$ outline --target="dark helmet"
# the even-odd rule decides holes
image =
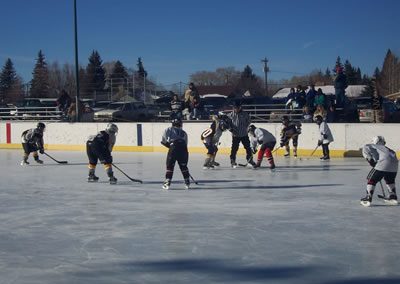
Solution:
[[[175,127],[182,127],[182,120],[177,118],[174,119],[170,122],[172,122],[172,126]]]
[[[321,124],[323,120],[323,117],[321,115],[317,115],[317,117],[316,115],[314,119],[315,121],[316,122],[318,123],[316,124]]]
[[[44,123],[41,122],[37,123],[37,127],[36,125],[37,129],[38,129],[42,131],[44,131],[45,127],[46,127]]]
[[[285,115],[281,117],[281,120],[283,124],[285,124],[289,123],[289,117]]]
[[[253,134],[256,128],[254,125],[249,125],[247,129],[248,133],[249,133]]]
[[[108,133],[112,133],[114,134],[118,133],[118,129],[117,125],[113,123],[109,123],[106,127],[105,131]]]
[[[242,102],[240,100],[236,100],[234,103],[234,107],[236,108],[240,108],[242,106]]]

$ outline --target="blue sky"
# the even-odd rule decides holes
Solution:
[[[281,0],[277,1],[261,0],[209,0],[195,1],[171,0],[167,1],[157,0],[77,0],[78,12],[79,62],[85,66],[92,50],[98,50],[104,62],[118,60],[128,67],[136,67],[136,59],[140,56],[149,75],[165,85],[182,81],[187,83],[190,74],[201,70],[212,71],[219,67],[235,66],[239,71],[249,64],[257,74],[263,75],[261,59],[267,56],[271,72],[268,77],[276,80],[298,74],[304,74],[316,69],[325,69],[334,65],[337,56],[349,60],[355,66],[359,66],[364,73],[371,74],[376,67],[381,67],[387,48],[400,55],[400,16],[400,1],[394,0],[319,0]],[[38,51],[42,49],[48,62],[74,63],[73,18],[73,0],[13,0],[2,1],[0,23],[1,27],[0,62],[2,67],[8,56],[14,62],[17,72],[25,81],[29,81]]]

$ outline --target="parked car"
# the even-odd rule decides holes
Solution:
[[[141,102],[116,102],[109,104],[108,108],[98,111],[94,113],[94,121],[119,121],[123,122],[136,121],[143,121],[150,120],[151,116],[145,104]]]
[[[203,111],[203,117],[207,119],[212,115],[218,114],[218,112],[224,109],[224,108],[227,104],[227,96],[216,94],[207,94],[209,95],[205,95],[201,96],[201,101],[200,99],[202,109]]]
[[[400,122],[400,110],[394,102],[388,100],[384,100],[382,104],[382,108],[383,120],[384,123],[389,123]],[[374,111],[372,108],[372,102],[369,106],[365,106],[365,108],[361,108],[358,110],[359,114],[360,122],[370,122],[368,123],[374,122]]]

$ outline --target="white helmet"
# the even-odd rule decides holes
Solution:
[[[106,131],[107,133],[111,133],[115,134],[118,133],[118,128],[116,124],[110,123],[106,126],[105,132]]]
[[[372,142],[373,144],[384,145],[386,144],[385,138],[382,136],[376,136],[372,138]]]

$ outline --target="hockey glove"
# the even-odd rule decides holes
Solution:
[[[256,154],[257,152],[257,148],[253,148],[252,146],[251,150],[252,154]]]
[[[44,149],[42,148],[40,148],[39,151],[40,154],[44,154]]]
[[[368,163],[372,166],[370,167],[375,167],[376,163],[377,162],[372,159],[368,160],[370,159],[367,159]]]
[[[323,144],[323,140],[318,140],[318,146],[321,146]]]
[[[170,143],[168,142],[161,141],[161,144],[168,148],[170,148]]]
[[[261,140],[257,140],[257,143],[261,145],[263,144],[263,141]]]

